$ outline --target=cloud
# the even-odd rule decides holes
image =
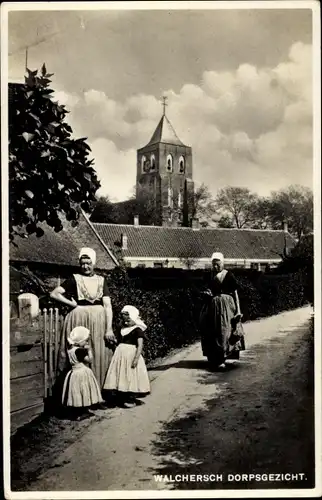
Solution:
[[[271,190],[279,189],[294,183],[311,186],[312,180],[312,46],[297,42],[290,47],[288,58],[275,66],[262,67],[244,63],[230,71],[206,70],[200,76],[200,85],[185,83],[177,93],[172,89],[167,90],[168,102],[167,114],[181,140],[193,148],[194,178],[197,182],[205,182],[214,194],[225,185],[243,185],[261,194],[268,194]],[[91,89],[78,96],[58,93],[71,112],[68,118],[76,134],[87,137],[92,148],[97,170],[102,180],[101,192],[117,199],[127,198],[136,179],[136,150],[148,143],[161,116],[161,103],[152,95],[138,94],[119,101],[110,98],[105,92]]]
[[[91,143],[92,151],[95,161],[95,168],[102,185],[97,194],[100,195],[108,195],[112,201],[120,201],[133,195],[133,188],[135,184],[136,172],[136,150],[119,151],[112,141],[101,137],[96,139]]]

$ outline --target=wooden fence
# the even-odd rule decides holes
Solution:
[[[58,309],[44,309],[34,321],[29,318],[10,318],[10,407],[11,433],[15,432],[21,426],[29,422],[38,415],[43,412],[45,400],[52,395],[57,365],[59,343],[63,319]]]
[[[45,397],[50,397],[52,394],[52,389],[54,385],[57,368],[58,358],[58,352],[63,319],[57,308],[53,309],[51,308],[42,310],[42,326],[43,330],[44,360],[44,391]]]

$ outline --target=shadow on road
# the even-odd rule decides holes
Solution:
[[[314,487],[314,400],[313,333],[308,324],[306,331],[300,328],[284,338],[274,339],[265,345],[255,346],[251,350],[255,356],[256,362],[245,360],[232,366],[226,373],[202,373],[199,382],[205,384],[214,384],[221,389],[217,397],[207,401],[203,409],[191,412],[185,416],[166,423],[153,444],[153,454],[158,458],[160,466],[151,471],[151,474],[161,474],[173,477],[177,474],[196,475],[222,474],[222,480],[211,482],[173,482],[168,487],[173,489],[305,489]],[[271,482],[229,482],[228,474],[249,474],[254,472],[260,474],[305,473],[304,480],[278,480]],[[207,365],[201,360],[181,361],[175,366],[187,368],[201,368]]]

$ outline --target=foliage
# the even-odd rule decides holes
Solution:
[[[192,203],[190,203],[188,199],[188,205],[191,205],[193,208],[192,214],[192,218],[196,218],[199,219],[200,223],[203,227],[206,227],[213,221],[216,214],[216,209],[214,200],[208,187],[203,183],[198,187],[196,188],[193,197]]]
[[[182,347],[197,341],[200,337],[198,324],[200,312],[203,302],[201,291],[204,287],[204,279],[209,270],[155,269],[134,269],[128,270],[118,267],[106,274],[113,307],[113,327],[116,328],[122,307],[127,304],[136,306],[140,311],[142,318],[148,326],[147,337],[144,346],[144,355],[147,362],[152,363],[155,359],[166,355],[173,349]],[[253,320],[279,313],[283,311],[300,307],[308,302],[312,302],[312,282],[308,281],[308,276],[305,269],[285,274],[263,273],[247,269],[235,269],[234,273],[238,283],[239,295],[244,321]],[[33,277],[33,287],[29,287],[29,280],[25,284],[30,292],[36,293],[37,286]],[[41,307],[52,307],[52,303],[48,300],[42,300]],[[67,309],[60,308],[62,313],[67,314]],[[46,279],[42,275],[42,284],[46,284]],[[52,290],[47,289],[47,294]]]
[[[282,220],[287,222],[289,231],[299,239],[304,235],[310,233],[313,229],[313,194],[311,190],[303,186],[293,185],[287,189],[272,193],[270,210],[269,211],[269,218],[273,229],[280,228]]]
[[[313,270],[314,260],[313,235],[308,235],[302,237],[297,244],[291,251],[289,255],[285,256],[283,260],[278,267],[277,271],[280,273],[296,272],[302,269],[309,271]]]
[[[136,194],[133,198],[133,204],[130,210],[130,215],[132,218],[131,223],[133,223],[134,216],[139,216],[139,220],[140,224],[145,225],[150,225],[154,224],[159,221],[160,215],[157,210],[155,200],[153,193],[153,190],[149,189],[147,185],[140,187]]]
[[[254,216],[253,211],[254,204],[257,202],[258,197],[247,188],[227,186],[219,191],[215,201],[217,209],[222,212],[225,219],[221,218],[221,224],[225,221],[230,224],[228,227],[235,227],[239,229],[249,226],[253,221]],[[222,224],[221,227],[225,227]]]
[[[217,223],[217,227],[222,228],[234,228],[234,223],[232,217],[228,215],[222,215],[219,219]]]
[[[133,195],[131,198],[122,202],[111,202],[108,196],[103,196],[98,199],[90,218],[92,222],[102,223],[125,224],[133,224],[135,215],[139,217],[139,223],[142,225],[150,225],[154,223],[157,216],[154,200],[151,192],[147,190],[147,188],[142,187],[139,192],[137,197]]]
[[[115,203],[111,202],[108,196],[100,196],[94,204],[94,208],[89,219],[93,222],[100,223],[115,223],[117,215],[115,208]]]
[[[90,148],[83,138],[73,140],[71,127],[65,121],[67,109],[53,100],[53,91],[50,87],[52,73],[48,74],[44,64],[40,72],[27,70],[28,74],[25,78],[25,84],[12,86],[9,107],[9,213],[10,218],[9,227],[11,241],[17,235],[25,236],[35,233],[39,237],[44,233],[38,223],[46,222],[58,232],[63,228],[61,216],[76,224],[78,219],[80,207],[89,212],[96,191],[100,185],[92,165],[93,161],[88,158]]]
[[[275,229],[282,230],[285,222],[288,224],[288,231],[299,240],[304,235],[309,234],[313,229],[313,194],[310,189],[302,186],[291,186],[285,190],[281,190],[276,192],[272,192],[270,197],[260,197],[246,188],[229,186],[220,190],[216,198],[216,206],[221,215],[218,221],[218,227],[232,228]]]
[[[283,260],[276,270],[278,273],[291,274],[298,273],[296,274],[301,274],[303,280],[305,284],[305,288],[304,293],[307,299],[313,304],[314,280],[314,251],[313,244],[314,240],[313,235],[308,235],[302,237],[297,244],[291,251],[289,255],[285,256]]]

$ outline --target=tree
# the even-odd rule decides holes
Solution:
[[[145,225],[151,225],[161,223],[160,215],[157,210],[155,197],[153,191],[146,186],[141,186],[138,191],[137,196],[133,195],[133,206],[131,215],[132,217],[132,223],[135,215],[138,215],[139,217],[140,224]]]
[[[53,91],[50,87],[52,74],[48,74],[44,64],[40,72],[27,70],[24,84],[9,88],[10,95],[9,110],[9,224],[10,241],[17,235],[24,236],[35,233],[39,237],[44,233],[38,223],[45,222],[57,232],[63,228],[62,219],[65,218],[76,226],[81,207],[85,212],[89,211],[95,199],[95,192],[101,185],[92,166],[94,160],[89,160],[88,155],[91,150],[85,138],[73,139],[71,127],[65,122],[65,117],[68,112],[64,107],[53,100]]]
[[[187,204],[193,207],[192,212],[192,218],[198,218],[200,222],[201,226],[206,227],[213,221],[214,216],[216,212],[215,203],[211,193],[210,192],[208,187],[203,183],[192,193],[188,193],[188,199],[189,196],[193,197],[192,203],[189,203],[189,199]]]
[[[302,236],[311,233],[313,230],[313,191],[306,187],[297,185],[292,185],[289,188],[272,193],[269,211],[269,217],[271,225],[274,229],[281,229],[284,222],[287,222],[289,232],[295,236],[300,240]]]
[[[264,197],[257,197],[249,206],[249,214],[251,221],[251,227],[254,229],[268,229],[272,227],[270,214],[271,208],[271,199]]]
[[[94,208],[89,219],[93,222],[102,223],[115,223],[115,218],[118,216],[115,212],[115,203],[111,202],[108,196],[100,196],[94,206]]]
[[[227,215],[222,215],[219,219],[217,223],[217,226],[220,228],[233,228],[234,226],[234,224],[231,216]]]
[[[236,227],[240,229],[244,227],[250,227],[254,219],[254,207],[258,200],[258,196],[250,192],[249,188],[227,186],[219,191],[215,200],[216,207],[222,215],[221,223],[228,222],[230,227]]]
[[[131,197],[125,201],[112,203],[107,195],[98,199],[90,218],[92,222],[110,223],[119,224],[133,224],[135,215],[139,217],[139,223],[142,225],[150,225],[155,224],[158,218],[153,193],[146,187],[142,186],[136,198],[135,193],[135,187]]]

